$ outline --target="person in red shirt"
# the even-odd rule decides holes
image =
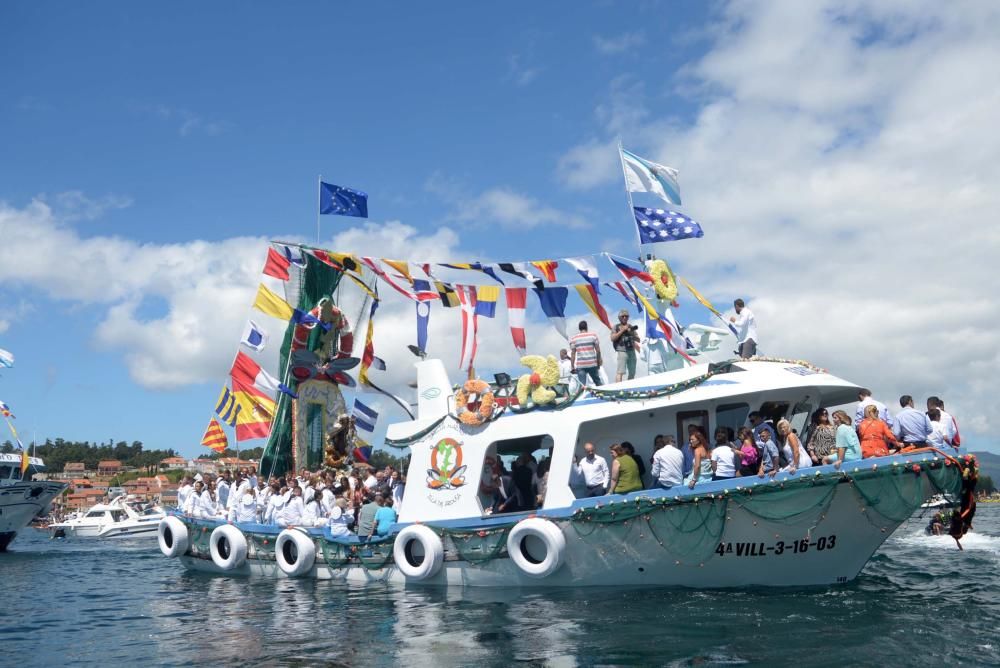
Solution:
[[[860,439],[863,458],[886,456],[890,454],[889,449],[898,450],[900,445],[888,425],[879,418],[879,406],[870,403],[863,412],[865,417],[859,425],[857,429]]]

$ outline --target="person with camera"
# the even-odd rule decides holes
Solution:
[[[637,331],[639,326],[629,323],[629,312],[625,309],[621,309],[618,314],[619,320],[612,331],[611,338],[617,357],[616,382],[621,382],[627,373],[628,380],[634,379],[636,371],[637,353],[639,347],[640,339]]]

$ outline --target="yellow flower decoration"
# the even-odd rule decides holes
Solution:
[[[549,388],[556,385],[559,381],[559,365],[557,359],[551,355],[547,357],[536,355],[528,355],[521,358],[521,364],[531,369],[532,373],[523,375],[517,380],[516,393],[519,404],[523,409],[527,407],[529,396],[534,405],[539,406],[550,403],[556,398],[556,393]]]
[[[651,262],[648,267],[648,273],[652,276],[654,289],[658,298],[662,300],[669,301],[676,305],[675,301],[678,293],[678,289],[676,279],[672,271],[664,260],[658,259]]]

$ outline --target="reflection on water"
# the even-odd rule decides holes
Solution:
[[[176,561],[161,557],[154,542],[102,543],[50,541],[44,533],[26,531],[0,561],[6,595],[0,608],[0,635],[8,665],[50,666],[56,663],[151,665],[235,664],[365,666],[624,665],[856,664],[923,665],[1000,663],[1000,644],[994,639],[1000,619],[1000,507],[981,507],[976,534],[965,539],[966,552],[958,552],[950,538],[926,537],[917,519],[902,527],[866,568],[861,578],[847,587],[780,590],[699,591],[623,588],[555,589],[477,589],[401,588],[384,585],[352,586],[328,581],[233,579],[188,572]]]

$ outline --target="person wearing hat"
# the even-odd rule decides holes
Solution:
[[[627,378],[631,380],[635,377],[637,357],[636,353],[639,347],[639,336],[637,331],[638,327],[629,323],[629,312],[625,309],[621,309],[618,314],[619,321],[612,330],[611,338],[617,357],[616,382],[622,381],[627,373]]]

